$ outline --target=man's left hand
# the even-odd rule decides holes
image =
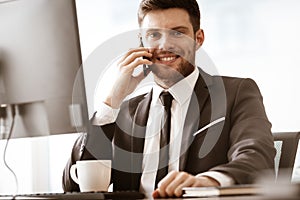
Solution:
[[[214,179],[207,176],[201,176],[197,177],[186,172],[184,172],[172,171],[158,183],[158,187],[152,194],[153,198],[157,198],[162,197],[160,198],[169,197],[174,197],[174,196],[178,197],[182,196],[182,188],[185,187],[203,187],[216,186],[220,186],[219,182],[218,182]]]

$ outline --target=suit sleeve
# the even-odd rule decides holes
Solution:
[[[70,169],[72,165],[76,163],[76,161],[81,160],[92,160],[99,159],[112,160],[112,146],[111,142],[113,136],[114,124],[109,124],[104,126],[100,126],[90,125],[87,132],[80,135],[75,142],[71,152],[71,156],[66,165],[63,172],[62,183],[63,190],[66,192],[80,191],[78,184],[75,183],[70,176]]]
[[[68,161],[63,172],[63,176],[62,181],[63,190],[66,192],[79,191],[79,187],[78,184],[75,183],[70,176],[70,168],[74,163],[75,165],[76,161],[81,159],[84,148],[85,142],[87,135],[88,134],[81,134],[77,139],[74,144],[73,147],[70,159]]]
[[[252,183],[257,175],[257,173],[266,170],[274,169],[274,159],[276,151],[274,147],[274,140],[271,131],[271,123],[268,121],[263,103],[263,99],[258,87],[254,81],[250,79],[243,79],[240,83],[230,110],[229,111],[231,128],[229,137],[230,147],[227,155],[229,162],[225,164],[212,168],[211,170],[221,172],[230,175],[239,184]]]

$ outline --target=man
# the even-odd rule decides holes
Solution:
[[[195,65],[195,52],[202,46],[204,39],[204,33],[200,26],[200,12],[196,0],[142,0],[139,8],[138,17],[141,33],[141,39],[147,48],[141,47],[129,50],[118,62],[119,75],[114,84],[111,91],[102,104],[102,109],[96,112],[92,120],[93,125],[88,135],[81,136],[75,143],[71,157],[64,171],[63,184],[65,191],[78,190],[78,186],[69,178],[69,168],[76,160],[87,159],[112,159],[114,164],[112,174],[112,181],[114,190],[139,190],[146,193],[152,193],[152,197],[182,196],[182,187],[191,186],[226,186],[234,184],[241,184],[252,183],[259,171],[273,168],[275,152],[273,145],[273,138],[270,130],[271,125],[266,116],[261,95],[257,86],[253,80],[215,76],[208,75]],[[133,98],[127,101],[123,101],[128,95],[132,93],[149,72],[133,75],[134,70],[142,65],[148,65],[153,75],[156,84],[150,92]],[[160,95],[167,91],[170,103],[170,118],[165,114]],[[167,123],[169,127],[164,132]],[[166,137],[165,132],[170,133]]]

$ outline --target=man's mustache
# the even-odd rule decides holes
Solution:
[[[154,59],[157,58],[162,57],[168,55],[168,56],[170,55],[184,57],[184,52],[181,50],[167,50],[153,49],[151,52],[151,48],[149,52],[153,54],[152,58]]]

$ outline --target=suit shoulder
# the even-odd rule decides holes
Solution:
[[[238,84],[245,80],[249,79],[247,78],[236,77],[226,76],[213,76],[213,78],[222,78],[222,79],[224,82],[225,83]]]
[[[261,98],[262,96],[260,90],[258,86],[254,80],[250,78],[241,78],[237,77],[221,76],[213,76],[213,82],[216,84],[213,84],[215,88],[218,88],[218,90],[224,90],[225,88],[225,91],[227,98],[231,99],[235,99],[241,96],[253,96]]]
[[[254,87],[258,88],[257,84],[256,83],[253,79],[249,78],[232,77],[228,76],[213,76],[213,79],[222,79],[225,87],[239,87],[243,86],[247,87]]]
[[[248,84],[257,86],[254,80],[250,78],[245,78],[228,76],[216,75],[212,75],[204,71],[200,68],[199,69],[200,74],[207,84],[209,84],[211,83],[215,85],[219,85],[221,84],[225,86],[226,87],[230,86],[231,88],[235,86],[237,87],[242,84]]]

